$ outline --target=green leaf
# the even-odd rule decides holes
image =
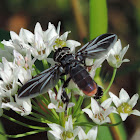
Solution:
[[[107,9],[106,0],[90,0],[90,9],[89,14],[90,12],[89,16],[90,30],[90,39],[92,39],[102,34],[107,32],[108,22],[107,13]]]
[[[113,140],[112,133],[111,135],[109,127],[103,126],[99,126],[98,131],[97,139],[100,140]]]
[[[4,133],[4,131],[1,121],[0,122],[0,132]],[[5,136],[1,135],[0,136],[0,140],[7,140],[7,138]]]

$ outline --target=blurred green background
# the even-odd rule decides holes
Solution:
[[[72,31],[69,35],[69,39],[76,40],[84,44],[84,42],[89,40],[89,1],[87,0],[39,0],[2,0],[0,6],[0,40],[4,39],[8,40],[9,36],[9,32],[4,32],[12,30],[19,34],[20,28],[25,28],[33,32],[36,22],[40,22],[43,29],[46,30],[48,25],[48,22],[52,22],[56,27],[59,21],[61,21],[61,33],[68,31]],[[140,0],[107,0],[108,14],[108,32],[116,33],[121,40],[123,46],[130,45],[130,47],[125,57],[126,58],[130,59],[130,63],[126,63],[122,65],[120,69],[118,69],[117,76],[111,90],[113,93],[118,94],[122,86],[129,94],[131,96],[136,93],[140,93],[140,31]],[[139,130],[140,132],[140,121],[139,117],[131,115],[124,123],[128,135],[128,139],[132,139],[135,140],[140,137]],[[4,119],[2,120],[6,133],[10,134],[14,134],[26,132],[27,129],[23,130],[23,128],[8,121]],[[112,68],[105,63],[101,74],[103,81],[106,85],[109,83],[110,76],[112,73]],[[22,140],[35,139],[46,140],[46,133],[41,133],[36,135],[20,138],[16,140]],[[139,100],[136,109],[140,110],[140,102]],[[118,140],[115,136],[114,132],[114,139]],[[133,137],[139,135],[136,139]]]

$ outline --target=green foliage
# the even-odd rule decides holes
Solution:
[[[90,39],[92,39],[102,34],[107,32],[108,23],[107,12],[107,7],[106,0],[90,0],[90,6],[89,4],[90,10],[89,19],[90,35]]]

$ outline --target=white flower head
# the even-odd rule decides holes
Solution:
[[[82,109],[83,112],[87,113],[89,117],[94,121],[92,122],[96,122],[95,123],[100,125],[104,123],[110,123],[111,121],[109,117],[107,116],[114,111],[114,108],[112,107],[110,107],[112,100],[111,98],[110,98],[106,100],[100,105],[98,103],[95,99],[91,98],[91,110],[89,109]]]
[[[1,117],[3,113],[3,109],[9,109],[9,107],[3,105],[5,105],[5,104],[10,102],[14,102],[14,98],[10,95],[12,94],[8,94],[10,93],[0,88],[0,115]]]
[[[40,60],[47,58],[49,54],[50,54],[53,49],[53,45],[56,38],[57,38],[57,34],[55,34],[53,29],[51,28],[50,30],[50,28],[45,31],[43,31],[41,26],[39,22],[37,22],[37,23],[34,30],[34,36],[31,36],[34,38],[30,39],[33,42],[30,42],[32,47],[30,48],[32,55],[36,58]]]
[[[95,126],[93,127],[89,130],[87,134],[86,134],[82,128],[80,126],[80,130],[78,134],[79,140],[96,140],[97,136],[98,128],[99,127]]]
[[[18,80],[17,74],[17,70],[14,64],[15,63],[9,62],[3,57],[2,59],[2,63],[0,63],[0,76],[2,80],[0,80],[0,89],[1,89],[6,92],[7,92],[11,95],[13,95],[17,92],[18,88],[17,82]]]
[[[72,115],[71,117],[70,115],[68,119],[65,123],[65,127],[63,127],[59,125],[54,123],[50,124],[47,125],[53,130],[48,131],[48,136],[50,132],[54,137],[55,140],[74,140],[74,138],[78,135],[79,129],[79,127],[77,127],[73,129]],[[49,140],[51,140],[50,137]]]
[[[139,96],[138,94],[134,94],[130,100],[130,98],[127,92],[122,88],[119,94],[119,98],[115,95],[113,93],[109,92],[109,94],[113,101],[116,107],[115,113],[121,114],[120,115],[123,121],[125,121],[128,116],[132,114],[139,116],[140,116],[140,111],[136,110],[132,110],[133,108],[136,104],[139,97]]]
[[[10,32],[11,40],[7,41],[4,40],[0,43],[4,44],[5,48],[6,48],[10,51],[8,52],[11,52],[15,49],[16,50],[22,54],[25,55],[26,53],[30,48],[30,46],[25,39],[23,32],[24,28],[23,30],[22,27],[18,36],[15,32],[11,31]]]
[[[31,112],[32,108],[30,99],[19,99],[18,100],[17,95],[16,93],[15,98],[16,102],[12,101],[13,102],[3,103],[1,107],[2,108],[11,108],[11,109],[20,113],[21,113],[21,116],[29,115]]]
[[[55,91],[54,93],[52,90],[50,90],[48,91],[51,102],[48,106],[49,109],[55,109],[57,113],[58,112],[64,112],[66,108],[66,104],[63,103],[61,99],[62,89],[62,87],[60,87],[58,92],[56,97]],[[69,102],[67,107],[69,108],[74,106],[75,104],[71,102],[70,103]],[[71,95],[70,92],[68,95],[68,96],[70,100]]]
[[[107,60],[110,66],[117,68],[119,68],[123,62],[128,62],[131,60],[127,59],[123,59],[123,58],[129,47],[129,45],[125,47],[122,49],[121,41],[119,40],[118,40],[113,47],[109,52],[108,55]]]
[[[75,50],[75,47],[79,46],[82,44],[77,41],[73,40],[67,40],[68,34],[71,32],[69,31],[66,32],[62,35],[60,35],[60,27],[61,23],[59,21],[57,29],[55,29],[57,34],[57,38],[53,47],[56,49],[64,47],[69,47],[72,53],[73,52],[74,54]],[[55,26],[51,24],[50,24],[50,26]]]
[[[20,53],[15,50],[13,51],[14,59],[14,63],[18,66],[20,66],[27,70],[29,70],[27,69],[33,70],[32,67],[33,63],[34,65],[35,59],[32,60],[31,56],[31,52],[29,51],[28,51],[25,57],[20,54]]]

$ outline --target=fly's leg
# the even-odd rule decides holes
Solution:
[[[68,104],[69,102],[69,98],[64,88],[63,91],[61,95],[61,100],[62,98],[63,103],[66,103],[66,106],[65,111],[67,111]]]
[[[66,111],[68,106],[69,100],[69,98],[65,90],[65,89],[68,85],[71,79],[71,77],[69,77],[64,83],[63,88],[62,86],[62,91],[63,91],[61,95],[61,100],[62,98],[63,103],[66,103],[66,106],[65,111]]]

